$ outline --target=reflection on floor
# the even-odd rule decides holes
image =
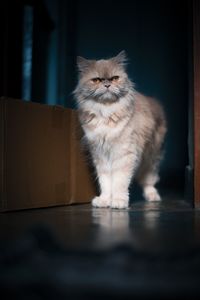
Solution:
[[[95,209],[88,205],[78,205],[4,213],[0,214],[0,283],[1,295],[5,294],[8,299],[81,299],[114,299],[152,299],[156,300],[189,299],[200,299],[200,211],[195,210],[179,196],[170,194],[159,203],[149,203],[142,201],[134,201],[129,210]]]
[[[186,202],[176,197],[169,196],[159,203],[149,203],[142,201],[133,203],[129,210],[93,209],[90,204],[59,207],[4,213],[0,215],[0,237],[1,241],[9,241],[17,238],[36,225],[44,225],[50,228],[66,248],[79,249],[84,248],[105,249],[121,243],[126,244],[133,244],[133,246],[144,251],[152,252],[165,251],[183,251],[189,247],[200,243],[200,211],[196,211]]]

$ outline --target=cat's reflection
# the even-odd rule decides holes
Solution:
[[[92,209],[92,222],[95,227],[95,243],[97,247],[104,247],[102,248],[113,246],[125,244],[126,245],[131,245],[135,248],[141,249],[146,249],[159,239],[162,232],[160,225],[160,210],[158,210],[156,204],[146,202],[139,206],[128,210],[98,209]]]
[[[149,232],[156,232],[154,231],[158,230],[160,221],[160,211],[148,211],[143,215],[144,225],[145,229]]]
[[[137,249],[141,249],[144,251],[158,251],[163,248],[164,248],[164,239],[166,238],[166,234],[164,229],[162,225],[161,215],[161,211],[157,209],[157,203],[151,203],[145,202],[142,206],[141,204],[140,210],[136,213],[136,217],[134,221],[133,233],[134,237],[134,245]]]
[[[97,226],[98,226],[98,232],[96,236],[96,245],[99,247],[109,247],[114,245],[123,244],[130,244],[130,241],[132,241],[130,230],[130,222],[129,211],[127,210],[121,210],[101,209],[93,209],[92,212],[93,224]]]

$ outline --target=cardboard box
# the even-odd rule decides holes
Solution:
[[[84,155],[81,150],[80,143],[76,134],[79,127],[76,111],[55,106],[50,106],[19,100],[4,98],[0,98],[0,197],[0,210],[5,211],[21,209],[46,207],[60,205],[65,205],[75,203],[88,203],[95,194],[95,186]]]

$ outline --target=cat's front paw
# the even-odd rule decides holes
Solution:
[[[92,206],[99,208],[103,208],[110,207],[111,201],[111,199],[104,197],[98,196],[100,197],[95,197],[92,201]]]
[[[120,199],[121,198],[117,199],[117,198],[113,200],[112,199],[111,207],[115,209],[127,209],[129,205],[128,200],[129,199],[122,199],[124,198]]]

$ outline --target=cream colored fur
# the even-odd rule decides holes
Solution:
[[[89,147],[96,170],[101,192],[99,196],[95,197],[92,201],[92,205],[96,207],[109,207],[121,209],[128,208],[129,202],[129,188],[132,178],[136,178],[143,189],[145,199],[149,201],[160,201],[160,196],[155,186],[159,179],[158,173],[159,163],[162,155],[161,150],[166,131],[166,123],[164,113],[160,104],[155,100],[138,93],[134,88],[125,70],[125,55],[123,51],[117,56],[107,60],[92,61],[81,58],[77,59],[80,72],[79,82],[75,91],[78,106],[80,121],[85,134],[85,138]]]

